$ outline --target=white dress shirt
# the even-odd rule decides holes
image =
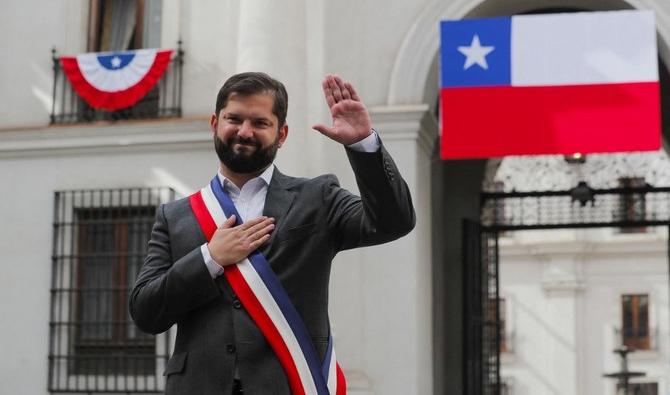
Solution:
[[[275,168],[273,163],[267,169],[258,176],[246,182],[241,189],[228,179],[219,171],[217,175],[224,190],[230,197],[243,222],[261,216],[263,212],[268,188]],[[359,142],[349,145],[348,148],[361,152],[376,152],[380,146],[380,142],[374,129],[369,136]],[[208,244],[204,243],[201,247],[201,251],[206,266],[213,279],[223,274],[224,268],[215,262],[211,256],[208,248]]]

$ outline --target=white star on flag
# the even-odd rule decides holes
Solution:
[[[460,52],[467,57],[464,64],[463,69],[466,70],[470,67],[476,64],[486,70],[488,69],[488,65],[486,60],[486,56],[496,48],[493,46],[481,46],[480,40],[477,34],[473,36],[470,46],[460,46],[456,49]]]
[[[111,64],[113,68],[118,68],[121,64],[121,59],[117,56],[116,56],[111,59]]]

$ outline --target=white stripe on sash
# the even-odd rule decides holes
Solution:
[[[285,317],[271,294],[249,260],[245,258],[244,260],[237,264],[238,269],[275,326],[286,345],[289,352],[293,359],[302,382],[305,394],[312,395],[318,395],[318,393],[309,367],[296,338]],[[204,203],[218,228],[227,219],[223,210],[211,189],[209,183],[206,187],[202,188],[201,193]],[[336,370],[331,367],[331,375]]]
[[[327,386],[331,395],[337,395],[337,363],[336,359],[335,350],[333,346],[331,350],[331,355],[329,363],[328,375],[327,380]]]
[[[225,222],[226,218],[225,214],[214,194],[209,184],[207,186],[201,189],[201,195],[205,204],[217,227],[218,228]]]
[[[279,332],[294,360],[298,372],[301,378],[306,394],[318,394],[317,390],[310,371],[299,344],[285,317],[260,277],[249,261],[246,258],[243,263],[238,265],[239,270]]]

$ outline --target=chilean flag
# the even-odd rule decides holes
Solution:
[[[660,148],[660,99],[654,14],[650,11],[616,11],[534,15],[522,15],[507,17],[441,22],[441,122],[442,128],[441,155],[443,159],[481,158],[528,154],[561,154],[656,150]]]
[[[132,51],[97,53],[88,53],[75,56],[62,56],[60,60],[65,74],[75,91],[93,108],[113,111],[129,107],[135,104],[151,90],[164,73],[170,61],[172,50],[143,49]]]

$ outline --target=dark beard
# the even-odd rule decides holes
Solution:
[[[237,136],[232,136],[225,142],[216,135],[214,135],[214,142],[215,150],[220,160],[227,168],[236,173],[244,174],[259,173],[273,162],[277,152],[279,144],[279,133],[274,142],[266,147],[262,147],[260,142],[255,139],[244,139]],[[255,148],[253,154],[247,154],[243,152],[235,152],[232,147],[235,143],[252,144]]]

